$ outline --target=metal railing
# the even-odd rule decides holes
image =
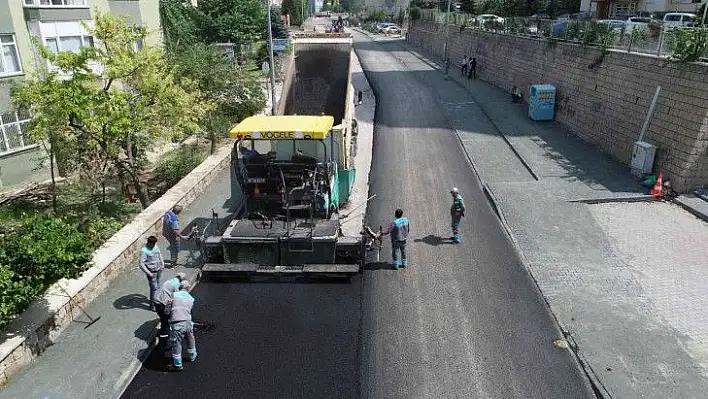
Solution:
[[[685,32],[702,28],[679,27],[675,28],[669,28],[657,23],[653,23],[644,28],[629,29],[625,28],[613,28],[609,25],[593,19],[574,20],[562,19],[554,20],[525,17],[506,17],[503,21],[493,20],[482,22],[476,19],[474,15],[459,13],[450,13],[447,17],[445,12],[434,10],[421,10],[421,21],[455,25],[463,29],[480,30],[504,34],[543,38],[625,51],[632,53],[649,54],[667,58],[675,53],[679,44],[681,31]],[[703,60],[708,62],[708,48],[703,54]]]

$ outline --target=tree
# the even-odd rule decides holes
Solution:
[[[463,13],[470,14],[475,14],[475,1],[473,0],[460,0],[459,3],[460,7],[460,11]]]
[[[12,91],[13,102],[29,109],[34,117],[29,130],[31,134],[40,138],[51,137],[49,132],[59,132],[64,140],[74,143],[81,164],[109,164],[126,184],[133,187],[143,207],[150,205],[147,190],[141,178],[146,164],[146,153],[156,141],[181,137],[198,129],[198,122],[212,106],[203,98],[198,88],[185,78],[177,84],[172,68],[168,66],[162,50],[148,45],[136,52],[135,43],[144,40],[148,34],[147,29],[128,25],[126,21],[98,11],[93,28],[86,26],[96,42],[98,47],[82,47],[78,53],[66,52],[55,54],[45,47],[38,44],[41,54],[56,68],[31,79],[26,79]]]
[[[164,41],[166,49],[171,52],[174,47],[181,45],[189,45],[200,41],[200,32],[197,22],[199,19],[197,11],[190,1],[186,0],[160,0],[159,5],[160,20],[164,36]]]
[[[211,141],[211,153],[215,151],[218,139],[224,137],[230,127],[247,117],[261,111],[266,105],[265,94],[262,89],[258,73],[241,66],[223,56],[210,45],[201,43],[185,48],[173,56],[172,62],[177,66],[179,75],[196,83],[203,95],[216,106],[207,113],[203,119],[201,135]]]
[[[293,25],[301,25],[306,18],[308,12],[307,7],[308,7],[307,0],[283,0],[281,7],[282,7],[282,13],[289,15],[290,19],[290,23]]]
[[[266,12],[264,2],[260,0],[200,0],[197,7],[203,40],[210,43],[229,42],[240,45],[252,42],[262,38],[263,34],[266,30]]]
[[[289,38],[289,33],[282,20],[281,13],[280,9],[276,7],[271,7],[271,31],[274,38]],[[266,35],[267,33],[267,27],[266,29]]]

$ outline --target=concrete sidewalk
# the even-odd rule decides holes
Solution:
[[[630,175],[627,167],[612,160],[556,123],[535,123],[526,116],[527,106],[512,103],[508,92],[478,80],[470,81],[460,76],[459,69],[451,68],[449,81],[440,74],[440,62],[398,40],[389,44],[391,51],[427,84],[436,87],[463,145],[499,211],[506,227],[525,259],[530,272],[542,291],[588,372],[606,397],[671,397],[692,398],[705,397],[708,387],[705,366],[708,362],[708,290],[702,282],[708,279],[708,225],[669,202],[629,202],[645,197],[647,192]]]
[[[158,322],[157,315],[148,310],[148,285],[143,273],[137,269],[137,259],[135,259],[136,268],[111,282],[109,288],[85,309],[86,319],[101,317],[99,321],[89,327],[76,321],[62,333],[55,344],[47,349],[36,361],[18,374],[0,392],[0,398],[113,398],[117,396],[140,368],[140,360],[148,348]],[[204,222],[198,218],[210,218],[212,209],[224,216],[231,203],[227,201],[230,196],[229,170],[225,169],[205,192],[181,213],[180,220],[185,231],[189,231],[191,222]],[[180,256],[180,267],[164,271],[162,281],[170,278],[177,272],[186,272],[191,280],[197,273],[198,251],[192,243],[183,246]],[[167,255],[167,243],[162,240],[158,244]]]

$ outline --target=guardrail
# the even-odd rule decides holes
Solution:
[[[489,31],[505,34],[544,38],[552,40],[561,40],[586,45],[593,45],[632,53],[649,54],[661,57],[669,57],[676,53],[679,48],[684,46],[682,32],[705,29],[701,28],[681,27],[670,28],[658,23],[653,23],[644,28],[629,29],[625,28],[613,28],[606,24],[594,19],[574,20],[562,19],[554,20],[525,17],[513,17],[503,18],[503,21],[491,20],[484,23],[478,22],[472,14],[450,13],[434,10],[421,10],[421,21],[426,21],[459,26],[463,29],[468,29]],[[708,47],[703,53],[703,61],[708,61]]]

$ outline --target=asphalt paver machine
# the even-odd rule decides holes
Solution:
[[[365,230],[357,237],[341,236],[339,213],[338,144],[332,130],[334,119],[330,116],[254,116],[246,119],[231,130],[230,135],[236,139],[231,156],[231,176],[232,198],[243,198],[243,205],[237,215],[220,225],[218,215],[213,215],[213,221],[204,229],[201,241],[204,263],[202,277],[252,277],[256,275],[285,275],[337,277],[348,277],[360,273],[365,263],[367,243],[371,241]]]

